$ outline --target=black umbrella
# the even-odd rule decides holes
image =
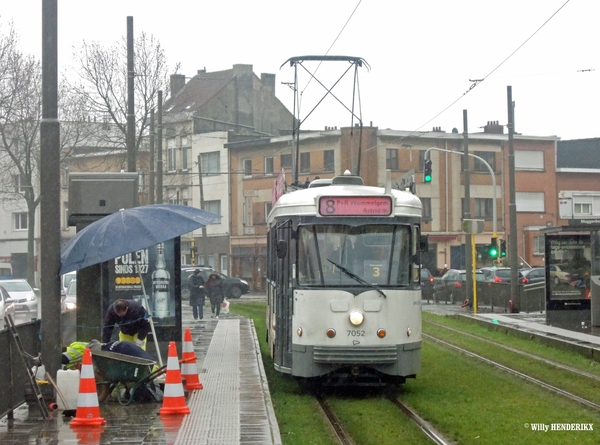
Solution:
[[[71,238],[61,251],[61,275],[71,271],[107,261],[120,256],[153,246],[205,226],[220,219],[220,216],[193,207],[170,204],[157,204],[124,209],[102,218],[86,227]]]

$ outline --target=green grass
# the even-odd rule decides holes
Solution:
[[[533,431],[524,424],[545,423],[594,423],[594,430],[600,430],[600,413],[549,392],[511,375],[425,340],[422,351],[422,369],[416,379],[408,380],[401,392],[400,398],[411,406],[423,417],[439,429],[444,435],[460,444],[581,444],[600,444],[598,432],[551,431],[545,432]],[[265,341],[265,303],[232,304],[231,311],[254,320],[283,444],[287,445],[322,444],[336,444],[333,434],[323,418],[315,400],[293,379],[274,371]],[[338,395],[328,397],[328,402],[358,445],[374,445],[404,443],[420,444],[423,438],[391,404],[380,396],[374,395],[352,397]],[[542,351],[554,360],[559,359],[568,363],[576,356],[525,340],[525,346],[535,351]],[[523,341],[501,333],[494,333],[467,322],[470,331],[479,335],[491,335],[498,341],[519,345]],[[430,319],[463,328],[464,322],[443,317]],[[589,367],[589,362],[578,357],[578,366]],[[424,323],[426,333],[433,325]],[[504,351],[496,351],[494,355],[505,355]],[[424,313],[424,320],[433,316]]]

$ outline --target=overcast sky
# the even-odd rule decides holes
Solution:
[[[281,82],[293,82],[294,70],[288,65],[280,66],[291,57],[310,55],[343,55],[363,58],[370,65],[358,70],[359,93],[354,110],[364,123],[397,130],[427,131],[440,126],[444,131],[463,130],[463,110],[468,110],[469,132],[477,132],[488,121],[507,122],[507,85],[512,86],[517,132],[534,136],[555,135],[563,139],[600,137],[600,51],[599,0],[311,0],[222,0],[215,2],[184,0],[106,0],[99,2],[76,0],[58,0],[59,71],[65,71],[70,64],[73,47],[80,47],[84,40],[112,45],[126,36],[126,16],[134,17],[134,35],[143,32],[154,35],[164,47],[171,65],[181,62],[181,73],[190,77],[203,68],[210,72],[231,68],[235,64],[252,64],[256,73],[276,73],[276,95],[293,112],[293,90]],[[0,0],[0,20],[4,26],[11,20],[20,37],[22,50],[41,58],[41,0]],[[305,120],[304,129],[320,129],[326,126],[349,126],[352,122],[349,113],[331,97],[306,118],[325,90],[299,69],[299,89],[302,93],[300,118]],[[315,75],[329,87],[348,66],[342,62],[325,62]],[[350,109],[353,78],[350,74],[333,90]],[[318,65],[305,63],[313,71]]]

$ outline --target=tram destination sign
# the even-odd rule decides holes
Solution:
[[[321,196],[319,199],[319,215],[324,216],[390,216],[392,213],[392,200],[390,196]]]

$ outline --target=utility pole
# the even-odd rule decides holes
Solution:
[[[149,133],[150,155],[150,167],[149,190],[149,204],[155,204],[155,140],[154,117],[154,109],[151,109],[150,122]]]
[[[511,269],[511,299],[514,307],[515,301],[517,301],[517,307],[521,306],[518,300],[518,294],[519,290],[517,281],[518,277],[517,221],[516,204],[516,196],[515,165],[514,142],[514,104],[512,98],[512,87],[508,85],[507,90],[508,122],[507,124],[508,130],[508,153],[509,183],[509,224],[510,228],[508,242],[509,240],[509,261]]]
[[[156,204],[163,204],[163,165],[162,142],[162,90],[158,90],[158,103],[157,107],[158,115],[158,120],[157,137],[158,141],[157,150],[157,175],[156,198]]]
[[[464,185],[465,205],[463,219],[471,219],[470,188],[469,158],[468,135],[468,115],[467,110],[463,110],[464,146],[463,145],[464,155],[464,163],[465,167],[464,172]],[[473,244],[471,235],[465,235],[465,261],[467,274],[466,275],[466,294],[469,299],[473,294],[473,275],[469,272],[473,270],[473,260],[472,256]]]
[[[40,126],[40,156],[43,167],[40,171],[40,181],[43,186],[40,205],[41,243],[40,257],[41,269],[41,288],[43,301],[41,323],[41,349],[43,353],[43,362],[48,372],[55,378],[61,365],[61,344],[60,327],[61,323],[60,312],[60,254],[61,250],[60,241],[60,126],[58,118],[58,81],[57,34],[57,0],[42,0],[42,120]]]
[[[135,127],[134,82],[134,56],[133,33],[133,17],[128,15],[127,20],[127,94],[128,98],[127,103],[127,131],[126,135],[127,155],[128,172],[137,172],[135,146]]]
[[[200,202],[200,208],[204,210],[204,201],[203,184],[202,167],[201,158],[201,154],[198,154],[198,160],[197,162],[198,166],[199,180]],[[206,266],[208,265],[207,240],[206,224],[202,226],[202,243],[203,261],[203,265]]]

